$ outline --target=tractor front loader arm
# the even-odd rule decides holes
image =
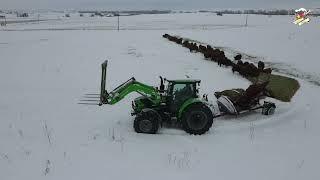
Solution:
[[[157,89],[151,86],[142,83],[135,80],[135,78],[133,77],[127,81],[120,85],[110,92],[108,93],[106,89],[106,75],[107,61],[105,61],[102,65],[101,89],[100,94],[100,101],[99,105],[105,104],[109,104],[111,105],[115,104],[123,99],[124,97],[132,92],[136,92],[146,97],[151,100],[154,104],[159,104],[161,100],[161,98],[160,94]]]

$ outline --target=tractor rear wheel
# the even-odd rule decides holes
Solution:
[[[213,123],[213,118],[212,111],[204,104],[193,104],[195,105],[190,105],[187,109],[183,114],[181,119],[182,127],[186,132],[190,134],[199,135],[203,134],[208,131],[211,127]]]
[[[154,134],[158,131],[159,127],[159,115],[154,111],[150,110],[142,113],[139,113],[136,117],[134,121],[134,129],[137,133],[141,133]]]
[[[262,114],[265,115],[273,115],[275,111],[276,107],[277,106],[273,103],[269,102],[264,102],[262,109]]]

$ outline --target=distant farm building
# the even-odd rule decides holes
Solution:
[[[17,13],[17,17],[29,17],[29,14],[27,13]]]
[[[0,20],[1,18],[0,25],[2,26],[6,26],[7,22],[6,21],[6,16],[2,15],[0,15]]]

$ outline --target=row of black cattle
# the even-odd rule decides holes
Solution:
[[[232,67],[232,72],[237,72],[241,75],[245,77],[256,77],[261,73],[259,72],[270,73],[273,71],[269,68],[265,69],[264,64],[264,62],[260,61],[259,60],[258,67],[256,66],[252,63],[246,62],[242,62],[241,60],[242,56],[243,55],[239,54],[234,57],[234,61],[232,61],[226,57],[224,51],[217,49],[212,48],[210,45],[204,46],[200,44],[198,46],[197,43],[191,42],[188,41],[178,37],[169,35],[170,34],[164,34],[163,37],[178,44],[182,45],[182,46],[187,48],[192,52],[199,52],[203,54],[205,58],[218,63],[219,67],[223,65]]]

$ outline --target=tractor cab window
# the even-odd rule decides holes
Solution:
[[[191,84],[182,84],[176,83],[178,84],[174,84],[172,88],[171,104],[170,108],[172,112],[176,112],[178,107],[180,107],[184,102],[192,97],[194,97],[194,86]]]
[[[194,86],[193,88],[192,84],[175,84],[173,88],[173,100],[174,102],[179,104],[184,102],[186,100],[193,96],[194,90]]]

